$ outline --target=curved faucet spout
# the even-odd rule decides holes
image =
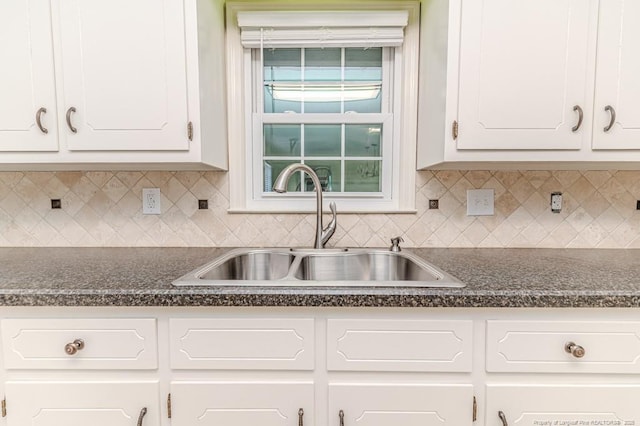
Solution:
[[[337,222],[336,207],[334,201],[329,205],[332,213],[332,219],[326,228],[323,228],[322,211],[322,189],[320,181],[314,170],[310,167],[301,163],[295,163],[289,165],[282,170],[274,182],[273,189],[276,192],[283,193],[287,191],[287,182],[295,171],[302,171],[306,173],[311,177],[316,193],[316,231],[315,235],[314,248],[318,249],[323,248],[326,243],[331,237],[335,231]]]

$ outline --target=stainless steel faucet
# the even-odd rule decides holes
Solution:
[[[316,231],[315,235],[314,248],[319,249],[323,248],[326,243],[335,232],[337,221],[337,215],[335,202],[331,202],[329,206],[332,213],[332,218],[326,228],[323,228],[322,209],[323,209],[322,196],[322,189],[320,181],[314,170],[310,167],[304,164],[299,163],[295,163],[289,165],[282,170],[278,176],[273,186],[274,191],[280,193],[285,193],[288,181],[295,171],[303,171],[311,177],[316,193],[317,206],[316,207]]]

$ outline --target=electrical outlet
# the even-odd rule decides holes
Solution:
[[[555,192],[551,193],[551,211],[554,213],[560,213],[562,208],[562,193],[560,192]]]
[[[143,214],[153,214],[157,215],[161,214],[160,198],[161,198],[160,192],[160,188],[142,188],[142,200]]]
[[[494,215],[494,189],[475,189],[471,190],[467,190],[467,216],[490,216]]]

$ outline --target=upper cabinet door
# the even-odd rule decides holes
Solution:
[[[640,2],[620,0],[601,0],[600,5],[596,73],[596,87],[594,108],[593,141],[593,149],[640,149],[640,67]]]
[[[61,110],[63,123],[60,134],[70,150],[186,150],[190,147],[187,132],[188,121],[186,72],[185,67],[184,2],[180,0],[66,0],[58,1],[61,39],[60,49],[64,90]]]
[[[458,149],[579,149],[589,138],[589,129],[583,124],[573,132],[578,123],[581,109],[586,117],[591,108],[587,87],[588,80],[590,27],[596,12],[594,0],[462,0],[458,117],[459,125]]]
[[[58,151],[53,52],[52,48],[51,23],[51,12],[48,0],[0,0],[0,56],[2,64],[0,70],[0,151]]]

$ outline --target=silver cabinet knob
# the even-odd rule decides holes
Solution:
[[[573,356],[577,358],[582,358],[585,354],[585,350],[582,346],[578,345],[573,342],[567,342],[565,345],[565,351]]]
[[[83,349],[85,345],[84,341],[81,339],[77,339],[72,342],[65,345],[65,352],[69,355],[75,355],[78,351]]]

